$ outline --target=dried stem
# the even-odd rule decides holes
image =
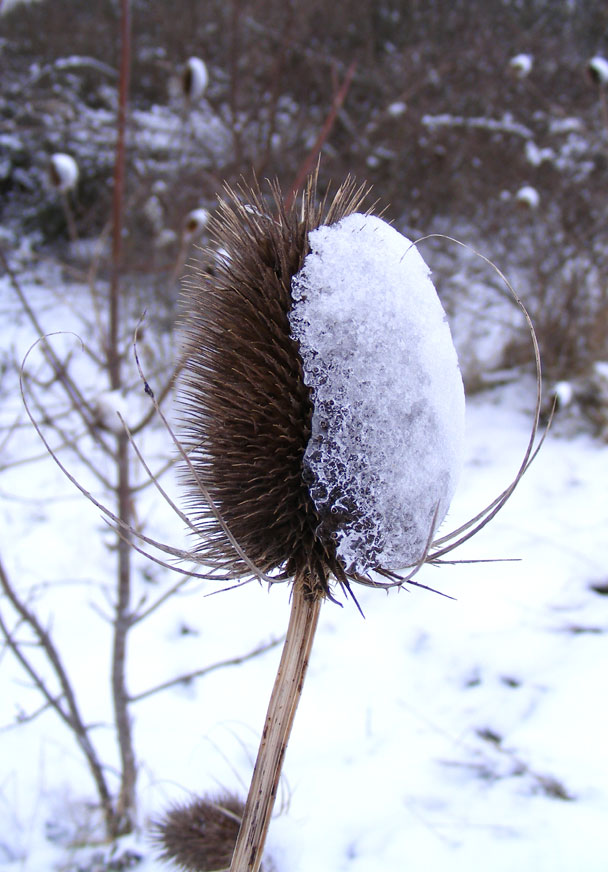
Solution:
[[[283,762],[295,714],[302,690],[318,620],[322,600],[310,592],[303,579],[296,579],[293,589],[291,614],[285,642],[269,706],[250,788],[229,872],[258,872],[260,865],[267,832],[275,801]]]

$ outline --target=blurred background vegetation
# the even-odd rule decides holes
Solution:
[[[588,68],[591,58],[608,55],[608,8],[604,2],[572,0],[351,0],[330,4],[322,0],[181,0],[172,4],[135,0],[132,5],[133,52],[130,91],[125,266],[170,308],[178,290],[169,280],[183,241],[183,218],[195,207],[213,208],[223,183],[237,184],[240,177],[278,178],[287,191],[313,149],[349,71],[354,75],[321,150],[321,188],[351,173],[373,185],[373,192],[398,228],[413,238],[435,232],[445,232],[474,246],[513,278],[537,325],[546,373],[554,380],[579,376],[608,356],[608,182],[608,86]],[[16,244],[26,235],[36,252],[54,246],[76,268],[86,240],[100,236],[108,219],[112,191],[119,57],[119,4],[113,0],[44,0],[12,7],[1,17],[0,198],[4,239]],[[482,332],[485,304],[468,253],[443,246],[432,266],[448,311],[470,308],[473,331]],[[73,207],[81,245],[69,247],[65,211],[44,185],[49,156],[58,150],[75,156],[81,172]],[[201,57],[209,70],[209,85],[201,100],[188,102],[180,85],[184,65],[190,56]],[[516,367],[528,353],[524,334],[503,344],[491,367]],[[478,385],[477,359],[463,365],[469,389]]]

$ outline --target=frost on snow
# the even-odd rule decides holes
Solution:
[[[347,569],[363,573],[377,565],[393,569],[414,565],[423,555],[431,530],[443,520],[454,492],[461,465],[464,423],[464,393],[457,358],[444,312],[429,276],[429,269],[412,243],[378,217],[353,214],[330,226],[323,226],[309,233],[311,252],[292,281],[293,307],[289,317],[293,336],[299,342],[305,381],[311,388],[314,406],[311,435],[303,460],[311,496],[322,519],[334,532],[338,555]]]

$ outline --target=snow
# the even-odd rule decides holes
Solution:
[[[51,182],[56,189],[62,192],[70,190],[76,186],[79,175],[78,165],[72,156],[64,153],[56,153],[51,156],[50,163],[50,176]]]
[[[526,78],[530,73],[533,66],[533,55],[522,53],[516,55],[509,60],[509,67],[516,76],[520,78]]]
[[[517,202],[530,208],[535,209],[539,206],[540,200],[540,196],[537,190],[533,187],[529,185],[523,185],[516,193],[515,198]]]
[[[561,380],[556,383],[553,390],[553,393],[560,407],[565,407],[571,404],[574,396],[574,391],[571,383],[565,380]]]
[[[209,77],[206,65],[200,58],[194,56],[189,58],[185,66],[184,81],[185,96],[191,101],[197,101],[202,97],[208,85]]]
[[[592,58],[589,62],[588,67],[594,81],[603,86],[608,84],[608,59],[598,55]]]
[[[324,605],[307,679],[286,758],[282,788],[286,806],[271,823],[268,847],[280,872],[372,872],[407,869],[509,872],[605,872],[607,855],[608,773],[605,663],[608,652],[608,597],[592,590],[607,583],[606,446],[584,433],[562,439],[558,420],[534,464],[501,514],[455,557],[474,559],[516,558],[520,561],[423,568],[418,578],[455,598],[449,599],[421,591],[385,594],[358,588],[365,619],[351,606]],[[107,613],[113,558],[97,514],[47,460],[3,469],[0,478],[0,523],[4,564],[53,631],[71,671],[94,738],[109,768],[115,765],[109,694],[109,627],[98,611]],[[223,787],[245,794],[279,655],[278,648],[263,656],[141,700],[132,709],[139,762],[140,830],[116,849],[142,855],[141,872],[162,872],[146,839],[145,822],[173,800]],[[12,872],[83,868],[81,851],[65,846],[70,836],[94,823],[92,785],[70,734],[49,711],[1,733],[0,751],[0,869]],[[289,591],[277,585],[268,591],[255,585],[205,598],[208,589],[195,583],[138,626],[129,648],[128,685],[134,695],[180,673],[244,652],[285,632]],[[534,383],[522,377],[468,399],[465,467],[447,521],[456,527],[505,488],[517,469],[526,440],[534,401]],[[61,288],[61,303],[48,290],[60,285],[61,272],[45,262],[26,288],[46,329],[73,329],[77,320],[69,303],[83,299],[86,287]],[[5,649],[0,652],[0,726],[39,709],[40,699]],[[18,311],[6,278],[0,278],[3,348],[20,360],[34,338]],[[3,463],[43,452],[29,430],[22,426],[3,448]],[[6,371],[2,379],[1,423],[10,425],[20,413],[20,398]],[[175,579],[148,563],[147,589],[164,592]],[[160,526],[160,497],[154,493],[144,505],[143,518]],[[180,523],[163,519],[164,538],[179,546]],[[171,450],[158,433],[151,447],[162,454]],[[109,853],[109,847],[94,846],[88,855]]]
[[[513,116],[507,112],[499,119],[484,117],[467,117],[445,113],[437,115],[423,115],[420,123],[432,130],[443,127],[460,127],[484,130],[491,132],[505,133],[521,137],[527,140],[531,138],[533,134],[530,128],[514,120]]]
[[[392,117],[399,117],[403,115],[407,110],[407,104],[402,101],[395,101],[388,106],[387,110],[388,114]]]
[[[188,213],[184,221],[184,234],[189,239],[193,239],[200,235],[208,223],[209,218],[209,214],[207,210],[203,208],[196,208]]]
[[[530,140],[525,144],[525,153],[526,159],[532,166],[537,167],[544,163],[553,161],[556,155],[553,149],[549,147],[543,148],[538,147],[534,141]]]
[[[322,226],[308,235],[311,251],[292,283],[293,307],[289,317],[293,336],[299,343],[305,381],[313,391],[312,431],[303,462],[311,478],[309,489],[321,519],[333,514],[338,554],[348,571],[363,573],[377,565],[392,569],[415,565],[422,558],[434,526],[444,519],[460,473],[464,424],[464,397],[461,376],[446,317],[429,276],[429,270],[412,242],[378,217],[353,214],[330,226]]]

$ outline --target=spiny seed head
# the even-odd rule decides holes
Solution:
[[[152,836],[161,860],[174,863],[185,872],[215,872],[229,869],[245,805],[235,796],[227,792],[214,797],[196,798],[190,802],[173,806],[158,820],[152,824]]]
[[[309,580],[316,595],[328,593],[329,576],[347,583],[343,566],[337,558],[331,532],[326,528],[320,534],[321,522],[305,480],[303,457],[310,437],[313,408],[310,389],[305,385],[297,342],[292,337],[288,316],[292,306],[291,282],[309,252],[308,233],[321,224],[331,224],[356,211],[367,192],[348,179],[331,201],[315,202],[315,179],[310,179],[300,207],[285,208],[279,186],[272,185],[273,216],[258,187],[228,192],[209,228],[217,249],[185,285],[185,368],[182,397],[184,439],[192,466],[185,471],[192,519],[201,535],[196,550],[202,560],[226,569],[236,578],[252,574],[249,566],[238,555],[201,492],[201,482],[240,548],[258,569],[282,581],[296,576]]]
[[[330,203],[315,204],[313,177],[298,208],[285,208],[277,185],[273,186],[274,215],[270,215],[259,189],[230,191],[210,229],[217,247],[214,263],[200,269],[187,287],[185,373],[182,405],[187,456],[186,475],[200,560],[231,578],[263,574],[272,581],[294,578],[313,596],[330,596],[329,577],[334,577],[348,593],[350,580],[373,585],[372,570],[401,583],[393,570],[426,562],[434,531],[446,514],[460,471],[464,433],[464,395],[458,363],[444,312],[417,247],[381,218],[357,211],[364,193],[349,180]]]

